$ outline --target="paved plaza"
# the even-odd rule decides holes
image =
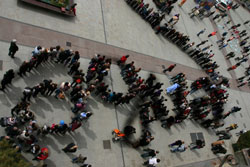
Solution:
[[[206,74],[189,56],[172,43],[161,36],[155,34],[150,25],[146,22],[122,0],[76,0],[77,6],[77,16],[73,19],[36,7],[21,3],[17,0],[1,0],[0,5],[0,76],[1,79],[6,71],[12,68],[17,71],[22,62],[30,59],[31,53],[37,45],[47,47],[59,45],[66,49],[79,50],[81,57],[81,69],[86,72],[90,60],[96,53],[103,54],[115,61],[123,55],[130,54],[128,62],[135,61],[135,66],[143,68],[139,75],[146,79],[151,72],[157,76],[157,80],[164,83],[164,89],[170,86],[169,77],[181,72],[187,74],[188,84]],[[91,164],[95,167],[141,167],[145,160],[141,158],[142,149],[135,149],[122,142],[113,143],[111,132],[114,128],[123,128],[127,122],[136,112],[137,107],[141,102],[139,98],[132,100],[131,104],[114,107],[114,105],[103,102],[99,97],[93,95],[88,99],[87,110],[94,113],[92,117],[73,133],[64,136],[50,135],[39,139],[39,144],[49,148],[49,157],[45,162],[50,167],[77,167],[70,161],[74,156],[81,154],[88,157],[87,163]],[[149,147],[161,151],[157,157],[161,159],[158,167],[206,167],[218,165],[217,156],[212,153],[210,144],[218,139],[213,130],[205,129],[191,119],[187,119],[182,123],[174,125],[171,129],[162,129],[160,121],[154,121],[150,127],[155,140],[151,142]],[[227,91],[230,95],[228,103],[224,107],[227,112],[234,106],[243,107],[240,112],[230,115],[225,121],[224,127],[236,122],[239,126],[237,130],[232,131],[233,137],[225,142],[228,154],[233,153],[231,144],[236,142],[238,137],[234,134],[242,129],[250,129],[250,107],[249,103],[250,95],[250,89],[246,86],[238,88],[235,79],[244,75],[245,68],[249,66],[249,61],[235,70],[228,72],[227,68],[235,64],[234,60],[225,60],[224,54],[234,51],[240,56],[240,49],[237,45],[237,40],[233,41],[236,46],[230,46],[222,51],[218,49],[216,42],[219,36],[210,38],[208,43],[213,44],[212,50],[216,54],[213,58],[220,66],[217,70],[230,80],[231,86]],[[6,93],[0,92],[0,117],[9,116],[11,108],[15,106],[21,99],[23,89],[27,86],[34,86],[46,79],[51,79],[57,83],[67,81],[72,82],[72,78],[67,73],[67,69],[62,65],[49,62],[43,64],[23,78],[17,76],[14,80],[13,84]],[[187,13],[196,5],[193,1],[187,1],[181,9],[176,3],[170,15],[166,17],[166,21],[175,14],[180,13],[180,21],[175,25],[176,29],[190,36],[191,41],[198,43],[202,40],[206,39],[208,34],[215,30],[223,33],[223,21],[215,23],[208,18],[201,20],[196,18],[190,19]],[[31,109],[34,113],[40,125],[57,123],[61,120],[70,121],[73,114],[71,110],[72,104],[69,99],[59,100],[52,97],[39,97],[31,100]],[[202,133],[206,142],[206,147],[196,150],[188,150],[182,153],[171,153],[168,144],[178,139],[185,140],[186,144],[191,143],[191,133]],[[104,81],[109,84],[112,91],[126,93],[128,88],[120,74],[120,68],[112,63],[109,74]],[[230,10],[229,14],[235,24],[244,22],[250,18],[249,12],[240,6],[236,11]],[[16,39],[19,49],[14,60],[8,56],[9,43],[12,39]],[[73,140],[80,147],[75,154],[65,154],[61,149]],[[162,74],[162,65],[167,66],[175,62],[178,66],[168,75]],[[133,125],[137,130],[135,137],[139,139],[141,126],[139,116],[133,118]],[[169,97],[164,94],[167,99],[166,106],[170,110],[174,107]],[[199,91],[187,97],[189,100],[199,96],[205,92]],[[206,31],[199,39],[196,35],[204,27]],[[250,27],[243,25],[239,29],[246,29],[250,34]],[[152,0],[146,0],[152,7],[156,8]],[[0,128],[0,136],[5,135],[4,128]],[[24,154],[27,159],[32,160],[32,155]],[[174,115],[174,111],[170,111],[169,115]]]

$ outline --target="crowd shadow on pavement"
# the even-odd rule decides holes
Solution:
[[[36,98],[35,99],[35,104],[37,105],[33,105],[31,106],[36,108],[35,109],[41,110],[47,112],[48,111],[53,112],[53,110],[51,106],[46,102],[45,101],[43,98],[38,97]]]
[[[177,152],[176,154],[175,152],[176,157],[181,161],[185,161],[184,160],[181,156],[181,153]]]
[[[87,99],[88,103],[87,101],[87,105],[86,109],[92,109],[91,108],[95,109],[99,109],[98,104],[99,103],[96,103],[95,99],[98,97],[91,97]],[[89,111],[90,110],[88,110],[88,111]]]
[[[56,137],[50,136],[42,138],[39,138],[39,140],[40,140],[42,144],[46,143],[46,145],[51,146],[57,153],[61,153],[62,152],[60,148],[58,146],[53,139],[54,138]]]
[[[5,101],[5,100],[9,102],[5,103],[3,103],[1,104],[8,106],[8,107],[12,104],[10,103],[14,103],[14,104],[18,102],[20,99],[21,94],[22,96],[22,89],[19,87],[15,87],[14,85],[10,85],[12,86],[8,86],[10,87],[4,90],[6,91],[1,93],[0,94],[3,94],[0,97],[1,98],[1,102]]]

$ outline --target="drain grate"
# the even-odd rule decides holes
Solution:
[[[198,132],[200,133],[190,133],[191,139],[193,144],[194,143],[195,143],[197,139],[199,139],[204,140],[204,136],[202,132]]]
[[[111,144],[110,140],[103,140],[103,145],[104,149],[111,149]]]
[[[0,69],[2,72],[3,66],[3,60],[0,60]]]
[[[66,42],[66,46],[71,47],[72,43],[71,45],[71,42]]]

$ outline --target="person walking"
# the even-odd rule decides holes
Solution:
[[[198,37],[206,31],[206,28],[203,29],[197,33],[197,35]]]
[[[237,64],[232,66],[227,69],[227,71],[235,70],[239,65],[237,65],[238,63]]]
[[[237,106],[233,106],[235,107],[232,107],[230,112],[233,113],[237,112],[241,110],[241,108]]]
[[[8,55],[12,58],[14,58],[15,53],[17,52],[19,48],[18,47],[16,43],[17,42],[16,39],[13,39],[10,44],[9,51]]]
[[[168,68],[163,70],[163,74],[164,73],[168,72],[166,71],[170,72],[175,68],[176,64],[171,64]]]
[[[249,23],[250,21],[250,20],[248,20],[243,23],[245,25]]]
[[[217,31],[215,31],[211,33],[208,35],[208,38],[213,36],[216,35]]]

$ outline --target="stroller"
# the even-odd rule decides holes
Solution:
[[[125,136],[124,132],[123,134],[119,129],[114,129],[112,132],[113,137],[112,140],[114,142],[122,140]]]

